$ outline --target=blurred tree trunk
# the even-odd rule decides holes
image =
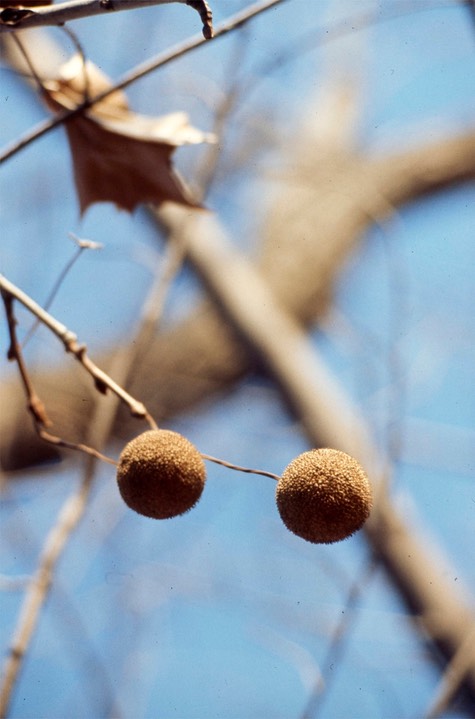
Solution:
[[[335,154],[318,148],[313,159],[310,147],[306,147],[304,181],[283,187],[283,197],[276,199],[263,232],[263,244],[254,260],[274,295],[294,317],[308,327],[324,317],[331,303],[334,285],[347,259],[354,251],[375,219],[381,220],[391,212],[391,208],[475,177],[475,132],[414,149],[381,157],[356,156],[347,150]],[[230,387],[247,373],[258,369],[260,363],[250,347],[246,347],[215,302],[206,299],[190,316],[173,328],[160,334],[143,355],[140,371],[132,378],[129,389],[133,395],[143,400],[157,420],[161,422]],[[41,397],[48,397],[48,409],[62,435],[74,441],[85,441],[89,416],[97,397],[92,382],[66,357],[63,369],[54,373],[39,369],[34,379]],[[15,379],[3,384],[1,391],[3,411],[0,416],[0,459],[5,470],[20,468],[55,456],[55,451],[37,438],[27,413],[19,382]],[[123,439],[138,431],[137,421],[121,410],[114,434]],[[113,349],[94,359],[106,370],[114,353]],[[337,195],[334,188],[340,186],[343,178],[345,187]]]

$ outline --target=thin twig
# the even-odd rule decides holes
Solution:
[[[61,340],[67,352],[71,353],[93,377],[96,387],[101,393],[105,393],[108,389],[118,396],[121,401],[128,405],[132,415],[146,420],[154,430],[158,427],[144,405],[128,393],[106,373],[102,370],[88,357],[86,345],[79,343],[76,335],[51,315],[15,285],[0,274],[0,289],[4,295],[10,295],[20,302]]]
[[[118,463],[87,444],[70,442],[48,432],[45,427],[50,425],[43,403],[35,391],[26,367],[20,345],[16,336],[16,322],[13,311],[13,298],[18,299],[42,321],[46,321],[44,309],[40,318],[35,310],[35,303],[14,285],[0,275],[0,287],[5,305],[11,341],[8,357],[17,362],[28,399],[28,407],[33,416],[36,430],[42,439],[57,446],[81,451],[103,461],[113,464]],[[150,335],[156,325],[156,318],[163,313],[165,297],[174,278],[185,257],[185,244],[176,240],[169,245],[172,249],[164,274],[153,290],[146,305],[146,311],[136,343],[137,347],[147,346]],[[72,352],[93,377],[99,390],[103,391],[102,383],[113,390],[118,398],[123,399],[125,395],[132,400],[134,406],[140,404],[93,363],[85,353],[85,347],[80,345],[68,335],[61,329],[61,338],[68,352]],[[233,470],[265,476],[278,481],[280,476],[267,471],[243,467],[203,453],[202,458]],[[144,411],[153,429],[159,429],[144,407]],[[45,322],[52,330],[51,322]],[[58,322],[48,315],[51,320]],[[130,408],[130,401],[126,401]]]
[[[28,587],[13,636],[10,650],[5,662],[3,680],[0,692],[0,715],[2,719],[7,716],[13,690],[16,682],[31,639],[36,628],[41,610],[51,585],[54,570],[70,536],[82,517],[87,504],[92,482],[92,472],[89,471],[78,489],[65,502],[59,513],[55,524],[47,535],[39,560],[38,567]]]
[[[67,499],[46,539],[39,561],[38,568],[28,587],[14,634],[9,654],[6,659],[2,686],[0,688],[0,717],[6,717],[14,688],[29,645],[40,617],[40,613],[50,589],[56,565],[72,534],[84,514],[95,474],[96,458],[105,459],[98,451],[94,456],[88,456],[82,481],[78,489]],[[183,247],[179,242],[169,245],[165,264],[161,273],[156,276],[155,281],[143,305],[141,321],[135,340],[127,348],[116,355],[113,364],[114,371],[120,378],[121,384],[126,384],[129,376],[135,368],[135,363],[144,343],[148,343],[149,336],[163,315],[166,294],[183,261],[184,255]],[[116,416],[119,398],[115,397],[110,403],[97,405],[92,420],[88,440],[93,441],[100,447],[104,446],[110,435]],[[8,303],[12,303],[12,296],[4,291]],[[91,455],[90,448],[86,447],[86,451]]]
[[[96,242],[79,238],[70,231],[69,235],[76,245],[76,251],[61,271],[48,296],[44,304],[43,309],[48,310],[57,294],[67,275],[85,249],[90,249],[95,250],[102,249],[103,244]],[[40,324],[40,320],[37,318],[28,331],[22,343],[23,350]]]
[[[85,51],[77,35],[66,25],[62,25],[61,28],[71,40],[82,63],[82,72],[84,88],[83,93],[83,101],[86,102],[90,99],[90,89],[89,91],[90,79],[87,70],[87,59]]]
[[[14,688],[23,662],[40,617],[40,613],[52,584],[53,574],[57,563],[66,546],[69,539],[84,514],[95,474],[96,459],[110,460],[100,453],[85,445],[83,449],[88,455],[83,478],[81,484],[64,503],[53,526],[46,537],[36,571],[28,586],[12,639],[10,650],[5,661],[2,683],[0,689],[0,715],[2,719],[7,716]],[[93,415],[90,427],[89,440],[93,437],[100,446],[104,444],[110,433],[115,416],[118,398],[115,402],[97,405]],[[11,309],[13,298],[11,294],[2,289],[2,293],[7,311],[12,342],[11,353],[17,352],[16,359],[21,361],[21,350],[15,336],[15,321]],[[70,444],[60,440],[62,447]],[[77,450],[80,445],[70,446]]]
[[[226,126],[244,94],[243,89],[244,81],[241,75],[248,48],[247,37],[242,38],[243,33],[228,60],[228,66],[224,76],[231,79],[214,113],[213,126],[210,133],[220,141],[208,145],[195,174],[195,182],[199,189],[196,192],[198,199],[203,202],[216,178],[216,172],[223,148],[223,137]]]
[[[159,68],[197,48],[204,44],[206,40],[199,36],[195,36],[138,65],[104,91],[78,106],[73,110],[65,110],[46,120],[30,130],[4,150],[0,155],[0,164],[8,159],[37,139],[69,120],[79,115],[118,90],[124,88]],[[258,15],[285,1],[286,0],[261,0],[248,8],[232,16],[217,27],[214,32],[215,39],[237,29]]]
[[[52,434],[45,429],[52,424],[47,415],[44,403],[36,392],[26,366],[21,346],[17,338],[16,329],[16,320],[13,308],[13,296],[2,291],[2,296],[5,307],[10,338],[10,345],[8,353],[8,359],[16,361],[27,398],[27,406],[32,415],[35,428],[39,436],[45,441],[56,446],[80,451],[111,464],[118,464],[113,460],[97,450],[83,443],[74,443]]]
[[[21,667],[39,620],[41,611],[51,587],[54,570],[69,540],[85,512],[96,470],[96,458],[103,459],[99,452],[97,457],[88,452],[83,478],[79,486],[64,503],[53,526],[46,537],[36,571],[28,587],[13,636],[9,653],[5,661],[2,684],[0,688],[0,717],[6,718],[14,689]],[[88,440],[94,439],[99,446],[104,446],[110,434],[117,410],[118,399],[110,403],[97,405],[93,415]]]
[[[12,40],[16,45],[28,68],[30,74],[36,83],[39,91],[42,91],[43,87],[42,81],[37,72],[25,47],[20,38],[16,33],[12,33]]]
[[[330,685],[336,678],[337,673],[336,669],[341,663],[341,658],[345,649],[349,634],[354,625],[358,615],[356,609],[363,592],[371,581],[379,564],[372,554],[369,559],[365,559],[365,565],[356,573],[356,577],[350,586],[344,604],[344,609],[334,629],[324,658],[320,665],[322,668],[315,678],[314,685],[300,719],[316,719],[320,710],[325,697],[328,693]]]
[[[196,10],[199,14],[203,24],[202,32],[205,39],[208,40],[213,38],[214,34],[212,12],[207,0],[186,0],[186,4]]]
[[[14,315],[13,304],[13,296],[6,292],[2,291],[2,298],[4,302],[6,315],[10,338],[10,344],[7,355],[10,361],[15,360],[18,366],[21,378],[27,398],[27,403],[28,409],[32,415],[36,426],[47,427],[52,424],[46,412],[44,404],[36,392],[34,388],[23,358],[20,345],[16,336],[16,319]]]
[[[271,472],[249,468],[246,468],[226,461],[206,454],[201,453],[202,458],[206,460],[210,461],[223,466],[229,469],[235,470],[240,472],[254,474],[269,477],[279,482],[280,476]]]
[[[117,461],[107,456],[91,446],[81,443],[75,443],[64,439],[58,436],[54,435],[37,425],[38,436],[45,441],[60,448],[73,450],[81,452],[84,454],[88,454],[96,459],[115,466],[117,465]]]
[[[208,3],[204,0],[67,0],[69,1],[50,5],[42,5],[34,9],[21,7],[7,7],[0,12],[0,33],[12,32],[17,30],[43,26],[63,25],[67,22],[83,18],[106,14],[113,12],[137,9],[149,6],[167,4],[176,2],[188,5],[199,13],[203,24],[203,36],[206,40],[213,38],[212,14]]]

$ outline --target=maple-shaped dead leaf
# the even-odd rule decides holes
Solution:
[[[75,182],[82,214],[92,203],[109,201],[130,212],[138,205],[147,203],[158,204],[165,201],[172,201],[194,207],[201,206],[194,200],[172,165],[172,155],[177,146],[213,141],[213,137],[194,128],[189,124],[187,115],[180,112],[156,118],[139,115],[130,111],[125,94],[120,91],[115,91],[90,109],[65,122],[73,162]],[[56,112],[66,109],[73,110],[83,103],[86,97],[94,97],[111,87],[110,80],[91,62],[84,63],[80,56],[73,56],[60,70],[59,77],[44,82],[44,93],[48,106]]]

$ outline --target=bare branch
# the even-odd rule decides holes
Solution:
[[[358,614],[355,610],[363,593],[368,587],[378,567],[375,557],[373,555],[364,560],[364,564],[349,587],[344,605],[345,609],[341,613],[339,620],[334,628],[323,660],[314,680],[310,695],[300,719],[316,719],[331,685],[335,681],[338,674],[338,668],[341,664],[341,658]]]
[[[10,347],[8,353],[8,359],[16,361],[27,398],[27,405],[32,417],[37,434],[45,441],[59,447],[81,451],[96,458],[115,465],[116,462],[100,452],[85,444],[69,442],[44,429],[52,424],[46,412],[44,404],[35,390],[24,360],[22,349],[16,335],[16,320],[13,309],[13,296],[2,289],[1,293],[4,301],[10,338]]]
[[[95,382],[96,389],[104,394],[108,388],[122,401],[129,406],[132,415],[147,420],[152,428],[157,428],[155,422],[143,404],[130,395],[105,372],[98,367],[87,355],[86,346],[78,343],[77,336],[40,306],[25,293],[2,275],[0,275],[0,289],[4,296],[14,297],[22,304],[61,340],[67,352],[72,353],[75,357],[91,375]],[[13,357],[18,358],[18,348],[10,351],[15,353]],[[42,421],[39,414],[37,420]]]
[[[300,323],[296,322],[280,303],[258,271],[229,244],[223,231],[212,216],[191,214],[179,206],[166,203],[156,215],[172,236],[181,235],[186,244],[190,260],[234,327],[261,359],[283,393],[290,402],[312,445],[334,447],[356,457],[367,471],[374,488],[375,503],[364,530],[377,559],[382,560],[395,584],[400,588],[408,604],[419,616],[422,627],[450,660],[459,651],[475,623],[475,612],[463,593],[456,592],[448,578],[447,566],[428,545],[427,539],[417,535],[404,519],[387,493],[388,462],[373,442],[365,421],[331,374]],[[463,684],[473,697],[475,693],[475,663],[472,652],[464,669]]]
[[[53,117],[40,123],[37,127],[33,128],[0,153],[0,163],[10,158],[29,144],[70,119],[77,116],[116,91],[124,88],[148,74],[204,44],[205,40],[199,37],[193,37],[181,43],[139,65],[127,73],[105,91],[89,99],[73,110],[69,110],[58,113]],[[262,0],[237,13],[219,25],[214,31],[214,38],[220,37],[239,28],[258,15],[285,1],[286,0]]]
[[[311,156],[311,142],[307,146],[307,161],[315,170],[304,187],[286,185],[284,189],[286,201],[282,202],[278,197],[269,214],[265,242],[257,263],[272,290],[287,309],[304,324],[312,323],[325,315],[344,258],[354,251],[377,212],[371,215],[361,210],[368,207],[376,186],[393,205],[398,206],[407,201],[475,177],[475,133],[466,133],[452,139],[429,143],[416,149],[377,157],[355,157],[350,153],[340,156],[337,164]],[[232,384],[256,366],[255,358],[212,302],[203,302],[179,325],[151,338],[139,372],[131,376],[130,393],[137,397],[147,396],[147,405],[159,424],[168,417],[188,409],[206,397],[229,389]],[[50,396],[48,406],[68,433],[84,440],[91,415],[84,411],[84,396],[93,400],[93,393],[71,365],[52,374],[46,369],[39,372],[36,383],[43,396]],[[14,383],[5,383],[2,388],[2,403],[9,411],[0,413],[0,450],[5,468],[19,468],[44,459],[47,448],[25,424],[23,402]],[[123,439],[135,430],[129,413],[119,413],[116,431]],[[331,189],[339,180],[344,175],[348,190],[334,203]],[[100,365],[108,371],[115,350],[100,357]],[[312,242],[304,241],[311,235]]]
[[[31,639],[36,628],[41,610],[50,588],[55,567],[66,545],[69,538],[84,514],[91,487],[93,476],[91,467],[80,486],[66,501],[60,511],[55,524],[47,535],[36,572],[27,590],[8,655],[5,662],[4,674],[0,694],[0,717],[6,717],[12,694],[17,678]]]
[[[281,478],[279,475],[267,471],[243,467],[209,455],[201,453],[202,458],[206,460],[236,471],[244,473],[253,474],[264,476],[271,478],[277,481]]]
[[[82,253],[87,249],[97,250],[98,249],[102,249],[102,244],[92,241],[78,238],[71,231],[68,236],[76,243],[76,251],[61,271],[44,304],[44,309],[48,311],[51,305],[67,275],[79,258]],[[27,334],[22,344],[23,348],[24,348],[33,335],[41,321],[37,318],[32,325]]]
[[[206,40],[213,37],[212,15],[211,10],[206,0],[68,0],[68,1],[51,5],[41,5],[37,7],[17,7],[15,2],[0,11],[0,33],[43,26],[63,25],[67,22],[87,17],[91,17],[112,12],[143,8],[148,6],[169,4],[175,2],[188,5],[198,11],[203,23],[203,35]]]
[[[6,658],[0,692],[0,717],[6,716],[21,666],[38,623],[41,611],[51,586],[56,566],[69,541],[85,512],[96,469],[95,459],[104,459],[100,452],[95,452],[86,447],[84,451],[89,453],[80,485],[65,502],[57,517],[56,522],[47,535],[35,574],[28,587],[12,640],[10,651]],[[138,356],[146,345],[152,331],[163,314],[164,297],[184,259],[183,246],[176,244],[169,247],[167,259],[163,272],[157,274],[152,288],[143,304],[141,319],[136,335],[136,341],[117,353],[113,362],[113,370],[120,378],[120,383],[125,385]],[[87,441],[93,441],[102,448],[109,438],[112,431],[120,399],[116,396],[111,403],[97,405],[93,412],[87,436]],[[12,302],[12,295],[3,290],[7,305]],[[73,449],[82,449],[78,445]]]
[[[20,344],[17,339],[16,332],[16,321],[13,311],[13,294],[6,291],[2,286],[2,278],[0,275],[0,286],[4,300],[11,342],[8,354],[9,358],[17,362],[28,400],[28,407],[32,415],[37,433],[44,441],[62,448],[77,450],[116,466],[117,462],[91,447],[82,443],[73,443],[50,433],[44,428],[51,424],[45,410],[44,405],[35,390],[27,370]],[[172,245],[172,250],[166,270],[161,279],[153,289],[144,305],[144,317],[136,344],[138,348],[148,345],[147,340],[155,328],[156,317],[161,316],[163,310],[165,297],[175,276],[185,257],[185,247],[177,239]],[[202,458],[233,470],[265,476],[278,480],[279,476],[271,472],[243,467],[203,453]],[[87,241],[81,241],[80,247],[91,246]],[[81,363],[90,361],[83,354],[80,359]],[[92,372],[97,382],[97,368]],[[72,345],[68,341],[66,348],[67,350]],[[116,390],[117,397],[123,398]],[[136,349],[134,357],[139,353]],[[109,377],[103,373],[102,377]]]
[[[2,296],[4,303],[10,337],[10,346],[8,352],[8,357],[9,361],[16,360],[28,402],[28,408],[33,417],[35,424],[44,427],[49,426],[51,422],[48,417],[43,403],[37,394],[30,378],[22,355],[21,348],[16,336],[16,321],[13,309],[13,296],[7,293],[2,290]]]
[[[337,447],[358,459],[369,470],[380,471],[381,461],[370,440],[370,433],[314,349],[306,331],[285,309],[269,288],[258,269],[233,248],[217,221],[211,214],[182,212],[177,204],[165,203],[156,213],[157,218],[173,237],[181,236],[186,244],[189,259],[213,296],[217,298],[226,315],[258,355],[266,368],[279,381],[279,385],[292,406],[299,408],[299,414],[324,446]],[[345,435],[345,446],[336,440]]]

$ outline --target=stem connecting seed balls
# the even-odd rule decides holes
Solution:
[[[277,484],[276,497],[277,507],[282,520],[290,531],[308,541],[315,543],[332,543],[346,538],[362,527],[371,512],[372,496],[370,484],[366,475],[356,459],[338,450],[326,448],[304,452],[292,461],[286,468]]]
[[[127,505],[139,514],[156,519],[166,519],[185,513],[197,503],[205,486],[206,474],[204,462],[198,449],[182,435],[170,430],[148,430],[127,443],[120,456],[117,471],[117,478],[120,494]]]

